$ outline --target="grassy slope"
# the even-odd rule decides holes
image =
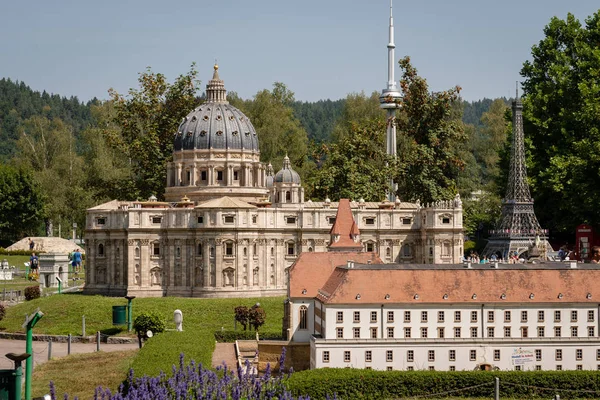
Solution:
[[[267,313],[267,320],[261,331],[280,332],[283,315],[283,297],[254,299],[194,299],[166,297],[166,298],[140,298],[133,301],[133,318],[141,312],[152,311],[157,312],[165,317],[168,329],[174,329],[173,313],[176,308],[182,310],[184,333],[168,332],[158,335],[148,341],[135,359],[133,365],[136,375],[155,374],[161,371],[170,372],[172,365],[178,363],[180,353],[184,353],[187,360],[192,359],[209,366],[215,342],[213,332],[221,329],[234,330],[234,308],[239,305],[251,306],[259,301]],[[40,333],[62,335],[70,333],[76,335],[81,334],[81,316],[86,315],[86,333],[90,335],[97,331],[112,333],[123,328],[115,329],[112,324],[112,305],[126,305],[126,299],[76,294],[62,294],[38,299],[8,308],[6,318],[0,322],[0,330],[12,332],[23,332],[22,326],[24,314],[31,314],[38,306],[45,315],[34,328],[34,333]]]
[[[133,350],[121,352],[78,354],[52,360],[36,368],[33,374],[32,389],[32,397],[40,397],[49,393],[49,382],[54,381],[57,398],[63,398],[63,393],[68,393],[71,399],[77,396],[81,399],[91,399],[97,386],[109,389],[113,392],[117,390],[120,384],[125,380],[133,359],[138,351]]]

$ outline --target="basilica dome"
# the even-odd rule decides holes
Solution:
[[[283,161],[283,166],[281,170],[277,172],[274,178],[274,183],[290,183],[299,184],[301,183],[299,174],[291,168],[290,158],[286,155]]]
[[[215,65],[213,76],[206,88],[207,101],[190,112],[183,120],[178,129],[174,139],[174,151],[189,150],[239,150],[259,152],[259,147],[257,134],[248,117],[227,102],[224,83],[218,76],[218,65]]]

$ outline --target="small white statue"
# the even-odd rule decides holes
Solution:
[[[183,320],[183,316],[181,310],[178,309],[174,311],[174,321],[176,325],[176,331],[183,331],[183,326],[182,328]]]

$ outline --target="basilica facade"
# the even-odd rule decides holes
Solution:
[[[227,102],[225,87],[216,67],[206,89],[207,101],[189,113],[174,135],[173,161],[168,163],[165,202],[152,197],[146,201],[111,201],[88,210],[86,224],[86,293],[122,296],[254,297],[286,294],[289,268],[301,253],[335,251],[337,246],[336,221],[339,202],[305,200],[300,177],[286,156],[281,170],[275,173],[272,167],[261,162],[258,137],[248,117]],[[384,263],[410,263],[451,264],[459,262],[463,253],[462,204],[458,198],[429,205],[399,201],[366,202],[361,199],[341,203],[351,210],[355,226],[350,248],[377,254]]]

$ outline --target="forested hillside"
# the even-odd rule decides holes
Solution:
[[[97,103],[95,99],[85,104],[76,97],[62,97],[57,94],[50,94],[45,91],[41,93],[33,90],[23,82],[14,81],[4,78],[0,80],[0,159],[5,161],[15,155],[15,143],[19,136],[19,128],[24,121],[34,116],[43,116],[49,119],[58,118],[73,128],[76,137],[87,126],[91,123],[92,118],[90,110],[90,104]]]

